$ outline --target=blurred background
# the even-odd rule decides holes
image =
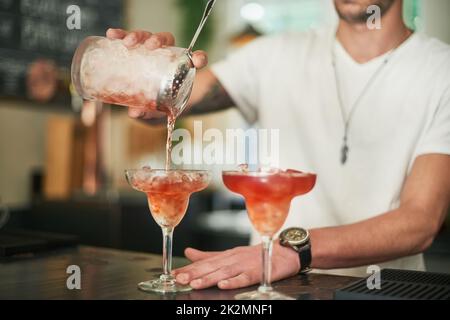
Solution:
[[[76,243],[156,253],[161,253],[161,236],[159,228],[149,214],[145,196],[130,189],[124,178],[124,169],[149,164],[153,167],[162,167],[164,159],[166,128],[162,126],[151,126],[129,119],[124,108],[93,103],[84,104],[71,87],[70,78],[71,59],[78,44],[88,35],[103,35],[108,27],[157,31],[170,31],[175,34],[178,46],[187,46],[202,15],[205,2],[201,0],[0,0],[0,210],[9,212],[9,220],[0,233],[0,257],[44,248],[43,239],[55,246]],[[219,0],[212,16],[196,47],[208,51],[212,62],[217,61],[261,35],[293,30],[300,31],[334,25],[337,20],[331,0]],[[221,168],[212,168],[216,176],[209,190],[193,196],[187,215],[175,233],[174,254],[181,255],[187,245],[207,250],[218,250],[248,243],[250,227],[242,201],[223,189],[219,174]],[[410,27],[450,43],[450,0],[405,0],[404,19]],[[450,241],[445,228],[427,254],[427,265],[431,271],[450,272]],[[229,110],[220,115],[197,117],[203,121],[203,128],[239,128],[247,126],[237,111]],[[77,5],[81,10],[81,30],[68,30],[67,19],[74,11],[68,11],[69,5]],[[193,118],[184,118],[177,126],[192,130]]]

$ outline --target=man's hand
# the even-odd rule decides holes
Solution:
[[[131,49],[139,45],[143,45],[150,50],[154,50],[166,46],[175,46],[175,39],[173,35],[167,32],[155,33],[144,31],[134,31],[130,32],[120,29],[108,29],[106,35],[110,39],[121,39],[126,47]],[[165,114],[157,111],[143,111],[140,109],[129,108],[129,116],[133,118],[152,119],[165,117]],[[203,51],[195,51],[192,56],[194,66],[198,69],[205,67],[208,63],[208,59],[207,54]]]
[[[250,286],[260,282],[262,273],[262,250],[261,245],[253,246],[239,247],[221,252],[205,252],[190,248],[185,249],[185,254],[188,259],[192,261],[192,264],[173,271],[177,281],[182,284],[188,284],[195,289],[202,289],[217,285],[221,289],[235,289]],[[272,260],[272,273],[271,280],[276,281],[296,275],[300,269],[300,264],[298,254],[292,249],[283,247],[274,241]]]

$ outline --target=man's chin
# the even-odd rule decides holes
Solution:
[[[349,23],[354,24],[363,24],[367,23],[368,15],[365,10],[361,11],[355,10],[344,10],[342,11],[338,11],[338,16],[343,20]]]
[[[381,15],[383,15],[392,7],[393,1],[389,0],[367,1],[363,3],[361,1],[353,0],[341,0],[336,2],[335,4],[338,15],[341,19],[349,23],[355,24],[359,24],[366,23],[370,15],[367,11],[367,8],[371,5],[377,5],[381,10]]]

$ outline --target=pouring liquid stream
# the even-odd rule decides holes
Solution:
[[[166,153],[166,161],[165,166],[166,170],[170,170],[171,168],[172,163],[171,159],[172,147],[172,137],[177,117],[172,114],[173,113],[169,112],[167,114],[167,132]]]
[[[176,120],[186,105],[180,107],[176,102],[177,95],[184,90],[180,90],[181,84],[185,81],[188,70],[182,67],[182,71],[175,74],[176,85],[172,84],[168,91],[171,92],[171,96],[164,102],[160,104],[153,98],[148,98],[148,91],[153,92],[149,90],[142,89],[143,92],[139,94],[126,92],[117,93],[117,88],[114,87],[108,91],[107,89],[93,90],[103,92],[91,97],[104,103],[117,104],[144,110],[155,110],[164,112],[167,117],[167,133],[166,150],[165,169],[170,170],[172,166],[172,161],[171,157],[172,149],[172,138]],[[184,51],[191,60],[190,66],[193,67],[192,58],[192,51],[196,42],[208,19],[217,0],[209,0],[206,5],[202,18],[189,47]],[[104,56],[100,60],[97,55],[93,55],[92,53],[98,51],[91,50],[90,52],[92,55],[91,60],[94,60],[93,66],[84,66],[89,72],[85,71],[80,74],[88,73],[90,76],[84,76],[86,82],[90,84],[90,90],[99,89],[94,84],[98,85],[99,80],[95,76],[98,69],[97,65],[104,61]],[[121,51],[118,49],[123,49],[123,45],[113,42],[108,42],[102,41],[103,45],[102,50],[109,50],[113,53],[105,56],[114,56],[115,51]],[[163,50],[167,50],[170,55],[172,49],[172,58],[175,59],[179,53],[177,48],[167,48]],[[135,56],[126,57],[140,62]],[[163,58],[161,63],[173,63],[173,61],[166,62]],[[158,73],[160,71],[151,69],[152,72]],[[158,92],[158,88],[152,90]],[[157,59],[153,55],[152,59]],[[90,61],[87,57],[85,61]],[[107,81],[106,85],[112,81]],[[115,74],[113,79],[117,78]],[[77,71],[77,68],[72,69]]]

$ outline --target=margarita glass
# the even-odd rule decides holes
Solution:
[[[243,196],[246,202],[246,207],[251,221],[254,227],[262,238],[262,248],[263,266],[262,281],[258,290],[237,295],[235,298],[239,300],[277,300],[292,299],[291,297],[284,295],[273,290],[271,286],[271,260],[273,237],[282,227],[288,215],[291,201],[294,197],[308,193],[313,189],[316,181],[316,175],[293,170],[283,171],[279,170],[274,172],[252,171],[227,171],[223,172],[223,179],[224,183],[228,189]]]
[[[143,192],[147,195],[149,207],[152,215],[154,219],[162,229],[163,237],[163,274],[157,279],[147,281],[139,283],[138,286],[141,290],[150,292],[167,293],[185,292],[192,290],[189,286],[178,284],[175,279],[171,274],[172,266],[172,246],[173,232],[175,228],[182,220],[186,212],[191,194],[202,190],[206,188],[210,181],[210,173],[206,171],[166,170],[155,170],[147,168],[136,170],[126,170],[126,176],[127,180],[131,187],[138,191]]]

